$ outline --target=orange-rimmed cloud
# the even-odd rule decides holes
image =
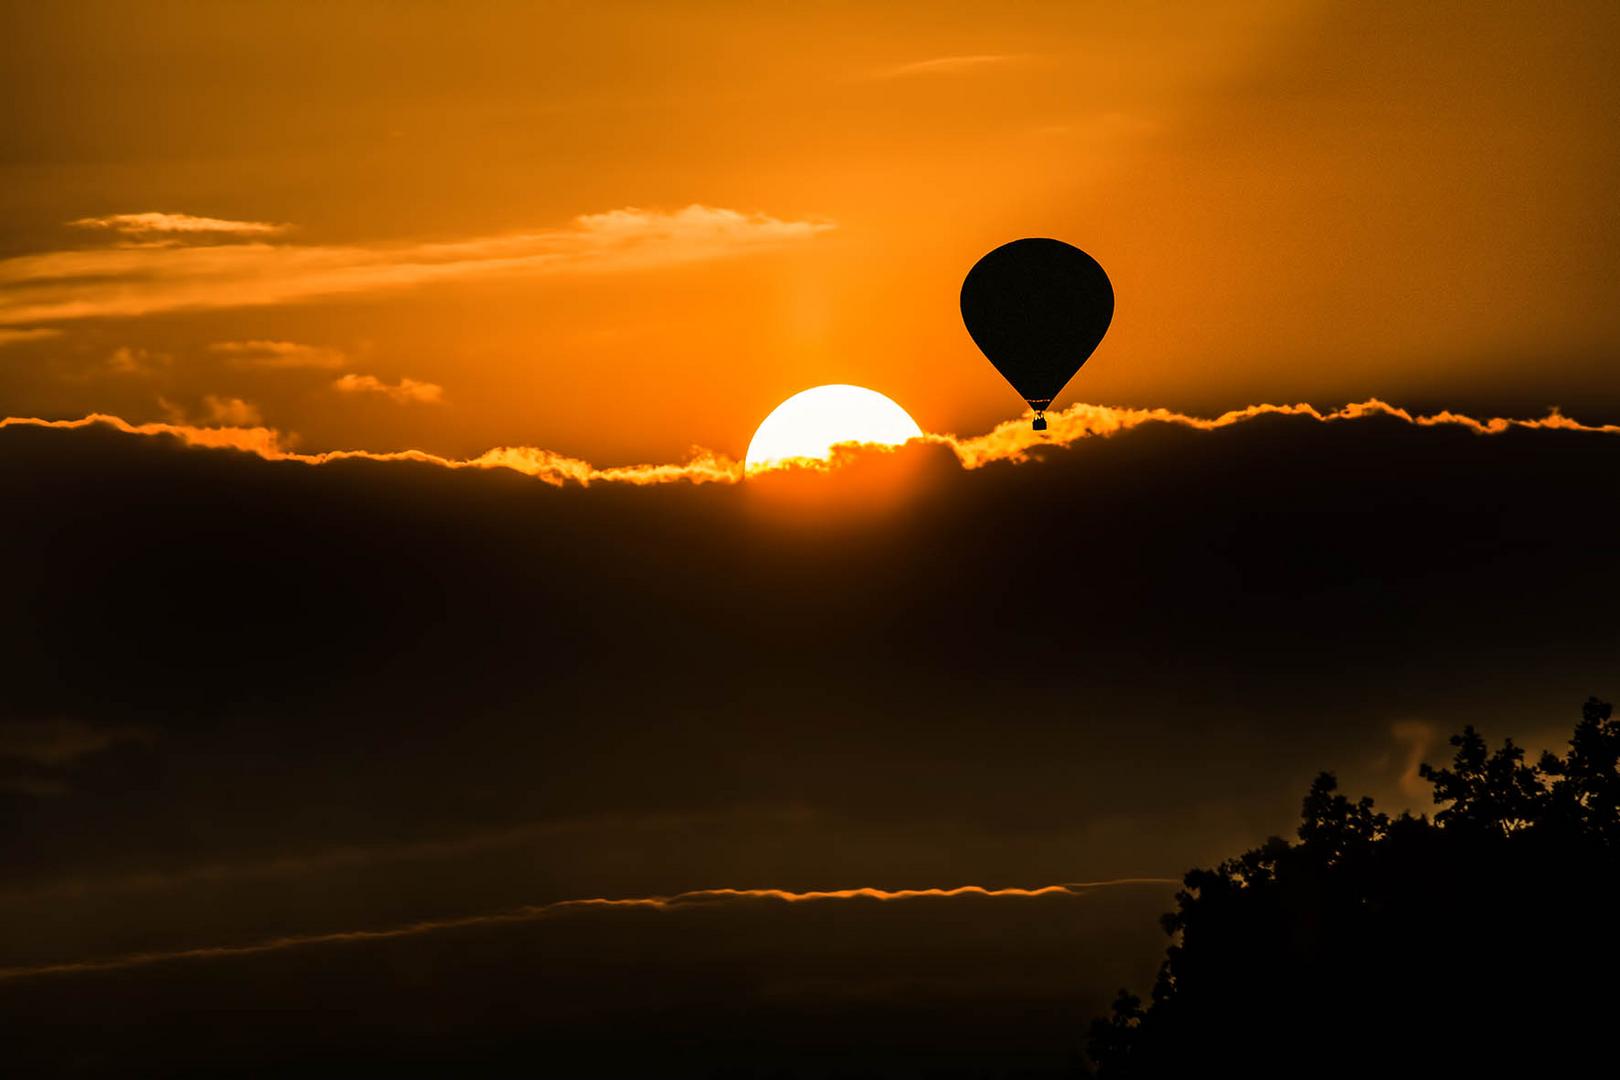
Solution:
[[[694,204],[672,212],[631,207],[576,217],[565,226],[442,242],[329,245],[267,242],[227,232],[229,242],[201,245],[167,242],[51,252],[0,259],[0,327],[103,317],[133,317],[163,312],[262,306],[337,296],[374,293],[442,282],[513,276],[619,271],[701,261],[807,239],[833,227],[830,222],[784,220],[767,215]],[[126,219],[146,219],[151,215],[116,215],[95,221],[100,228],[120,229]]]
[[[351,394],[370,394],[383,396],[398,404],[437,404],[443,402],[443,387],[434,383],[407,377],[402,377],[398,383],[390,384],[373,375],[348,373],[333,381],[332,387],[340,393]]]
[[[176,422],[132,423],[114,415],[92,414],[68,421],[13,417],[0,419],[0,428],[16,426],[55,429],[79,429],[101,424],[130,435],[171,436],[190,446],[247,452],[269,460],[318,465],[340,461],[413,462],[455,469],[510,469],[552,485],[606,483],[654,484],[677,482],[736,482],[742,478],[741,464],[721,454],[699,449],[684,463],[596,467],[589,462],[535,447],[497,447],[473,458],[457,459],[416,450],[380,452],[353,449],[303,454],[287,447],[280,431],[263,426],[208,427]]]
[[[272,460],[316,465],[343,460],[409,461],[456,469],[510,469],[552,485],[614,483],[649,485],[672,483],[740,483],[747,475],[742,463],[716,451],[695,447],[686,462],[599,467],[587,461],[537,447],[497,447],[471,458],[452,458],[417,450],[381,452],[349,449],[305,454],[288,448],[280,431],[261,426],[205,427],[175,422],[132,423],[116,416],[95,414],[76,419],[5,418],[0,425],[70,429],[104,424],[129,434],[170,436],[192,446],[241,450]],[[1423,415],[1373,399],[1326,412],[1308,404],[1283,405],[1259,404],[1208,419],[1165,409],[1140,409],[1078,404],[1048,415],[1049,431],[1032,432],[1027,417],[1002,423],[985,435],[966,437],[947,434],[925,435],[912,441],[948,448],[966,470],[1001,462],[1019,464],[1034,461],[1039,450],[1066,447],[1089,438],[1106,437],[1149,424],[1170,424],[1209,432],[1266,416],[1291,416],[1329,424],[1383,416],[1421,427],[1458,426],[1481,436],[1496,436],[1515,429],[1551,430],[1610,435],[1620,434],[1620,424],[1585,425],[1554,410],[1540,419],[1477,418],[1449,411]],[[835,471],[866,452],[888,452],[897,448],[844,444],[828,460],[796,459],[782,464],[802,470]]]
[[[1303,417],[1326,423],[1380,417],[1393,418],[1421,427],[1460,426],[1481,435],[1498,435],[1515,428],[1560,430],[1604,434],[1620,434],[1620,424],[1586,425],[1554,411],[1540,419],[1478,418],[1448,411],[1423,416],[1374,398],[1326,412],[1306,403],[1287,405],[1258,404],[1206,419],[1162,408],[1140,409],[1078,404],[1047,416],[1050,429],[1044,433],[1032,431],[1027,417],[1002,423],[985,435],[967,438],[950,435],[925,436],[925,440],[951,448],[966,469],[1001,461],[1022,462],[1031,460],[1031,452],[1044,447],[1065,446],[1089,437],[1106,436],[1151,423],[1163,423],[1210,431],[1271,415]]]
[[[225,356],[230,364],[237,367],[285,370],[292,369],[334,369],[344,367],[348,360],[343,351],[332,347],[277,340],[254,339],[250,340],[217,342],[207,346],[210,352]]]
[[[661,911],[729,903],[774,902],[790,904],[842,901],[893,902],[919,900],[945,900],[968,897],[992,899],[1076,898],[1098,889],[1142,885],[1177,885],[1178,878],[1140,877],[1028,887],[989,887],[976,885],[892,890],[868,887],[827,890],[796,891],[774,888],[719,888],[694,890],[662,896],[570,899],[495,912],[420,921],[392,927],[289,935],[248,943],[135,953],[106,958],[0,968],[0,981],[125,969],[172,962],[231,958],[327,945],[355,944],[419,936],[432,933],[524,923],[593,910],[635,909]]]

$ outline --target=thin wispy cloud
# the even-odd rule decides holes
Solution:
[[[210,244],[127,245],[17,256],[0,261],[0,327],[94,318],[133,317],[165,312],[251,307],[384,292],[441,283],[512,277],[615,272],[704,261],[801,242],[834,227],[825,221],[795,220],[693,204],[676,212],[628,208],[581,216],[561,227],[440,242],[337,245],[274,243],[256,239]]]
[[[202,863],[190,866],[130,870],[125,867],[108,875],[76,876],[20,884],[0,880],[0,902],[28,898],[68,898],[133,893],[147,894],[185,889],[200,883],[283,880],[333,870],[432,862],[478,853],[527,849],[550,837],[580,835],[604,824],[602,814],[583,818],[545,820],[491,828],[457,836],[375,844],[341,844],[309,852]],[[657,823],[678,828],[710,828],[728,818],[725,812],[699,811],[634,817],[637,827]],[[762,816],[779,816],[786,820],[798,820],[798,810],[759,811]],[[6,744],[6,723],[0,720],[0,749]]]
[[[1073,899],[1103,888],[1178,884],[1177,878],[1127,878],[1118,880],[1057,884],[1030,888],[969,886],[891,890],[866,887],[831,890],[794,891],[772,888],[741,889],[733,888],[700,889],[664,896],[570,899],[498,912],[421,921],[389,928],[292,935],[249,943],[131,954],[105,959],[0,968],[0,981],[51,975],[66,975],[140,967],[154,964],[250,956],[293,949],[384,941],[463,929],[527,923],[590,911],[633,910],[671,911],[722,904],[751,903],[805,904],[837,901],[894,902],[971,898],[1000,900]]]
[[[1006,66],[1028,59],[1024,54],[971,54],[939,57],[904,63],[877,69],[868,73],[867,78],[874,80],[884,80],[961,74],[989,68]]]
[[[39,340],[60,336],[63,331],[53,328],[14,329],[0,328],[0,348],[7,345]]]
[[[150,729],[129,725],[92,724],[79,719],[58,716],[45,718],[0,720],[0,789],[37,798],[55,798],[69,793],[71,788],[65,773],[83,759],[123,744],[150,741],[156,737]]]
[[[212,343],[208,350],[226,357],[232,366],[247,368],[274,369],[335,369],[343,367],[348,361],[343,351],[335,348],[280,340],[243,340]]]
[[[169,354],[154,352],[142,348],[130,346],[120,346],[109,355],[106,364],[107,369],[119,375],[146,377],[155,375],[171,366],[173,358]]]
[[[384,396],[398,404],[440,404],[443,399],[443,388],[438,384],[406,377],[394,384],[389,384],[372,375],[351,373],[342,376],[333,382],[333,388],[344,394],[372,394]]]
[[[285,232],[290,226],[266,222],[230,220],[179,213],[157,212],[140,212],[81,218],[68,223],[72,226],[86,229],[105,230],[128,236],[145,237],[160,235],[188,235],[267,236]]]
[[[0,758],[15,758],[41,765],[55,767],[71,764],[81,758],[123,743],[149,740],[153,734],[146,729],[132,726],[98,725],[62,716],[42,719],[15,719],[0,721]]]

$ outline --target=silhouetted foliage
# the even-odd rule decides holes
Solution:
[[[1164,928],[1173,937],[1148,1004],[1122,989],[1110,1015],[1091,1023],[1089,1053],[1103,1080],[1226,1072],[1242,1076],[1563,1075],[1588,1055],[1609,1056],[1609,1018],[1617,1001],[1615,902],[1620,881],[1620,728],[1608,704],[1591,698],[1563,756],[1547,752],[1533,765],[1510,739],[1493,752],[1471,726],[1449,739],[1455,755],[1449,768],[1420,768],[1441,808],[1433,817],[1385,816],[1367,799],[1346,799],[1331,774],[1320,774],[1305,797],[1297,842],[1276,838],[1215,868],[1189,871]]]

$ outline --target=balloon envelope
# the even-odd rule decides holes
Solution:
[[[968,273],[961,290],[960,307],[967,330],[982,352],[1036,412],[1046,408],[1094,351],[1107,331],[1114,309],[1114,293],[1106,273],[1092,257],[1075,247],[1052,238],[1029,238],[1012,241],[986,254]]]

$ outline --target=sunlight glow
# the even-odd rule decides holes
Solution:
[[[894,447],[924,433],[904,409],[881,393],[855,385],[831,384],[808,389],[790,397],[769,414],[756,431],[746,453],[745,468],[750,472],[800,460],[829,461],[833,446],[843,443],[863,443]]]

